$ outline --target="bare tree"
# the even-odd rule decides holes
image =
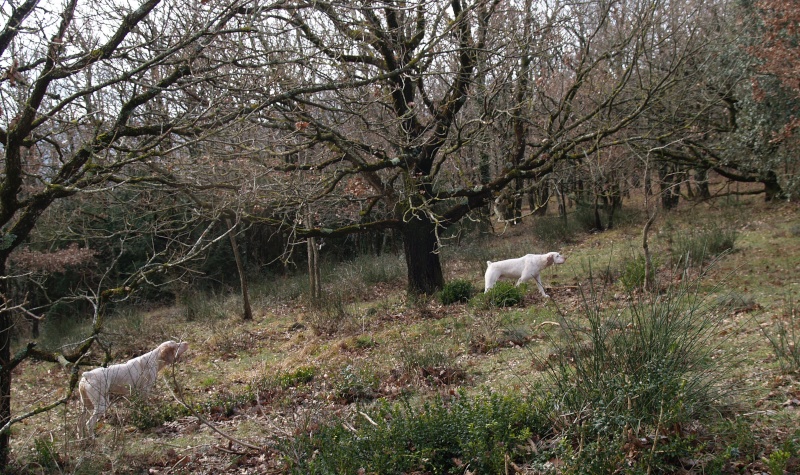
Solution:
[[[230,155],[210,156],[205,151],[230,149],[219,141],[228,129],[267,104],[227,93],[244,77],[257,77],[272,89],[268,99],[275,102],[296,92],[291,84],[278,88],[264,57],[274,66],[283,60],[264,49],[257,55],[243,47],[248,36],[254,36],[253,15],[272,10],[276,5],[247,6],[247,2],[202,2],[191,6],[178,2],[144,0],[130,8],[114,2],[69,0],[61,3],[13,0],[2,5],[4,23],[0,35],[0,61],[5,73],[0,80],[0,142],[2,146],[2,173],[0,180],[0,294],[4,302],[0,311],[0,472],[6,466],[11,425],[21,419],[11,414],[12,371],[28,357],[76,362],[88,351],[103,325],[97,314],[93,334],[71,354],[61,355],[38,351],[33,340],[12,356],[13,312],[27,311],[25,301],[15,301],[10,289],[9,263],[54,205],[82,196],[90,203],[93,196],[123,196],[119,191],[129,189],[134,196],[181,196],[169,206],[152,211],[152,226],[148,229],[163,245],[152,249],[148,261],[108,288],[95,288],[98,300],[126,294],[166,269],[180,268],[231,230],[214,225],[233,213],[255,187],[251,178],[230,171]],[[123,243],[127,238],[127,226],[115,238]],[[316,84],[316,90],[333,87]]]
[[[627,130],[676,82],[674,75],[693,52],[681,34],[668,32],[660,9],[668,4],[635,1],[527,3],[492,0],[424,2],[296,2],[280,19],[296,33],[296,51],[305,51],[292,76],[325,81],[340,77],[364,80],[366,85],[295,97],[277,105],[260,123],[274,131],[282,130],[304,140],[305,159],[291,162],[269,159],[262,162],[286,183],[305,182],[302,175],[325,186],[310,200],[341,204],[342,209],[359,211],[326,214],[327,222],[297,231],[303,235],[330,236],[384,229],[395,229],[403,239],[410,293],[433,293],[443,285],[439,232],[489,202],[508,185],[530,180],[536,185],[560,161],[577,162],[603,148],[631,140],[641,140],[641,134]],[[503,139],[491,137],[495,129],[498,137],[515,137],[511,155]],[[674,27],[691,32],[691,10],[684,23]],[[669,46],[672,57],[658,53]]]

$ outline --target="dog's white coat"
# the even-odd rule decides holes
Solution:
[[[155,384],[158,372],[166,366],[175,362],[179,356],[188,349],[188,343],[184,342],[166,341],[153,350],[140,356],[121,364],[112,365],[106,368],[97,368],[83,373],[78,386],[80,400],[83,406],[83,410],[79,422],[79,430],[82,436],[86,428],[93,437],[96,423],[109,407],[110,397],[115,395],[126,396],[135,393],[146,394]],[[94,411],[88,421],[84,423],[88,410]]]
[[[541,282],[540,275],[541,271],[553,264],[563,264],[567,259],[558,252],[551,252],[544,254],[528,254],[519,258],[509,259],[495,262],[487,261],[487,269],[485,275],[485,292],[491,289],[500,278],[508,278],[517,279],[516,285],[534,279],[542,295],[549,298]]]

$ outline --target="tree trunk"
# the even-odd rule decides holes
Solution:
[[[778,181],[777,175],[771,170],[767,172],[767,177],[763,181],[765,188],[765,201],[770,202],[776,199],[784,199],[785,195]]]
[[[313,300],[318,300],[321,296],[321,272],[319,264],[319,249],[316,238],[312,237],[308,237],[306,241],[307,245],[307,259],[309,279],[310,295]],[[313,215],[310,204],[307,204],[306,211],[306,222],[308,227],[313,227]]]
[[[708,179],[708,168],[700,168],[695,170],[695,180],[697,187],[699,197],[704,200],[712,198],[711,196]]]
[[[226,217],[226,222],[231,231],[229,235],[236,264],[239,275],[243,302],[243,315],[242,317],[245,321],[253,319],[252,311],[249,298],[248,284],[244,268],[232,223],[230,219]]]
[[[436,224],[432,222],[425,216],[413,216],[403,227],[402,231],[408,280],[408,293],[416,295],[431,295],[442,289],[444,282],[443,274],[439,254],[439,247],[436,235]]]
[[[671,164],[663,164],[658,168],[659,176],[659,182],[661,193],[662,208],[665,210],[670,210],[678,206],[680,195],[680,180],[677,172]]]
[[[528,194],[529,206],[534,216],[545,216],[547,212],[550,195],[550,190],[549,181],[540,177],[535,180],[539,183],[532,187]]]
[[[0,426],[4,426],[11,418],[11,385],[12,373],[9,367],[11,360],[11,333],[13,324],[11,312],[0,309]],[[10,430],[0,434],[0,473],[6,473],[10,448]],[[8,279],[0,279],[0,296],[4,297],[8,295]],[[4,259],[0,264],[0,275],[6,276]]]
[[[593,213],[595,222],[594,227],[596,231],[603,231],[603,226],[599,211],[600,207],[599,202],[601,197],[597,194],[595,194],[593,205]]]

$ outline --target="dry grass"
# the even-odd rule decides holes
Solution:
[[[542,368],[534,364],[551,352],[547,327],[559,312],[574,315],[582,308],[578,289],[603,270],[615,268],[622,257],[638,250],[641,227],[635,223],[600,234],[584,235],[559,249],[540,249],[530,230],[531,217],[524,224],[471,245],[463,240],[445,249],[443,260],[447,277],[467,279],[482,290],[482,270],[486,260],[531,252],[558,250],[569,257],[566,265],[546,271],[542,277],[553,298],[547,301],[531,290],[521,308],[481,310],[462,304],[443,307],[436,299],[407,303],[402,281],[354,284],[356,299],[336,301],[337,309],[349,316],[345,326],[320,333],[313,324],[320,311],[303,298],[256,298],[255,319],[246,323],[235,318],[237,300],[225,297],[211,304],[218,310],[187,320],[184,308],[166,308],[113,321],[106,339],[119,359],[147,350],[169,337],[189,341],[192,347],[175,369],[159,382],[148,407],[154,408],[177,407],[172,394],[180,394],[184,401],[208,409],[202,414],[215,429],[262,451],[231,442],[193,416],[176,412],[175,420],[144,431],[131,426],[131,407],[123,401],[116,404],[94,444],[74,441],[78,402],[31,419],[13,428],[13,458],[22,470],[47,473],[46,454],[53,452],[65,473],[129,472],[174,473],[282,473],[281,457],[271,449],[274,440],[323,423],[331,416],[361,410],[344,395],[370,391],[357,404],[370,404],[374,399],[425,398],[462,388],[477,392],[486,387],[526,392],[540,378]],[[708,292],[744,296],[754,305],[730,307],[721,331],[729,333],[731,344],[743,349],[744,363],[737,376],[748,390],[739,397],[744,410],[739,417],[753,430],[765,456],[800,425],[800,408],[785,402],[800,396],[797,374],[782,374],[758,325],[783,316],[790,295],[800,295],[800,240],[795,233],[800,223],[796,205],[768,205],[755,201],[741,208],[756,219],[728,221],[741,232],[735,250],[708,270]],[[61,396],[67,381],[60,367],[29,361],[16,370],[13,394],[14,412],[20,412]],[[682,209],[658,221],[651,241],[656,253],[667,254],[667,232],[679,232],[710,213],[742,217],[740,210],[715,204]],[[602,283],[603,306],[625,305],[626,295],[619,282]],[[275,383],[300,368],[308,368],[314,379],[286,387]]]

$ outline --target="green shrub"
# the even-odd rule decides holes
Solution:
[[[171,422],[178,418],[187,414],[187,410],[183,406],[169,402],[155,402],[141,395],[134,394],[130,399],[130,412],[128,421],[137,428],[141,430],[145,430],[160,426],[167,422]]]
[[[64,464],[64,462],[57,450],[54,441],[43,437],[37,437],[34,441],[32,463],[41,468],[44,473],[59,473]]]
[[[624,266],[620,276],[620,281],[626,290],[630,291],[631,290],[643,288],[645,281],[646,261],[644,255],[636,255],[636,256],[627,260],[623,265]],[[651,279],[655,275],[655,271],[659,266],[656,261],[651,261],[651,267],[650,271]]]
[[[379,378],[367,368],[348,365],[340,373],[339,377],[334,382],[334,389],[336,396],[344,400],[349,403],[360,401],[373,400],[377,395],[380,382]]]
[[[783,475],[791,454],[791,453],[785,450],[778,449],[771,453],[768,458],[764,458],[764,461],[768,468],[770,475]]]
[[[276,384],[282,389],[286,389],[308,383],[312,381],[314,377],[314,369],[310,367],[301,367],[291,372],[279,374],[276,378]]]
[[[478,296],[479,302],[486,307],[509,307],[518,305],[523,302],[525,293],[527,289],[526,285],[515,286],[514,283],[506,281],[499,281],[487,292]]]
[[[343,423],[332,422],[296,437],[280,441],[279,448],[285,456],[292,474],[366,473],[398,474],[403,473],[463,473],[468,470],[475,473],[496,474],[505,473],[509,461],[521,461],[527,454],[526,447],[530,439],[548,432],[548,421],[540,401],[518,396],[497,394],[469,397],[462,393],[449,400],[438,398],[417,408],[406,401],[392,405],[385,404],[347,424],[348,430]]]
[[[472,284],[468,280],[462,279],[457,279],[445,284],[440,294],[440,300],[443,305],[449,305],[455,303],[469,302],[474,293],[474,289]]]

